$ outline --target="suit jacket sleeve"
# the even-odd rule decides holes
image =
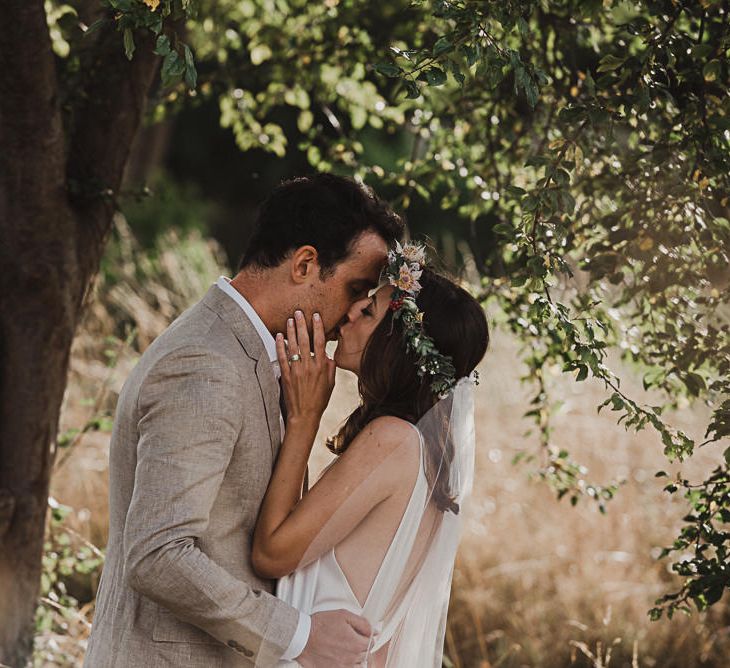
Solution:
[[[275,597],[235,578],[199,549],[196,541],[208,524],[210,512],[242,429],[246,402],[260,400],[257,386],[244,383],[231,361],[201,346],[189,346],[169,353],[156,363],[142,385],[138,399],[139,410],[137,460],[133,494],[126,521],[124,537],[125,578],[131,587],[168,609],[179,618],[200,628],[258,665],[273,665],[287,648],[297,626],[298,612]]]

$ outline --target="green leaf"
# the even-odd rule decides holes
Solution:
[[[564,169],[559,168],[554,171],[553,175],[553,179],[555,183],[562,186],[570,184],[570,174]]]
[[[459,85],[463,86],[465,81],[465,77],[458,63],[450,59],[449,59],[446,64],[448,68],[452,75]]]
[[[622,409],[625,407],[625,403],[622,397],[618,393],[614,393],[611,397],[612,411],[617,411]]]
[[[415,99],[421,96],[420,90],[416,82],[411,79],[405,79],[403,80],[406,90],[406,99]]]
[[[162,85],[166,87],[176,83],[186,70],[186,66],[185,62],[176,51],[172,51],[164,57],[161,73]]]
[[[613,71],[621,67],[627,59],[627,57],[620,57],[608,54],[600,60],[597,70],[598,73]]]
[[[169,38],[165,35],[160,35],[157,39],[154,51],[155,54],[163,57],[170,53],[170,43]]]
[[[84,33],[84,37],[87,37],[92,34],[99,30],[104,24],[111,23],[111,19],[105,17],[96,20],[92,23]]]
[[[508,238],[513,238],[515,231],[514,227],[510,223],[502,222],[497,224],[491,229],[497,234],[499,234]]]
[[[135,49],[135,45],[131,28],[125,28],[123,32],[123,39],[125,54],[129,61],[132,59]]]
[[[537,85],[527,69],[519,60],[515,60],[513,64],[515,75],[515,90],[521,88],[524,92],[528,102],[533,109],[536,106],[539,95],[539,90]]]
[[[396,65],[389,63],[377,63],[374,67],[377,72],[386,76],[392,78],[400,76],[402,72],[401,68]]]
[[[705,597],[706,605],[710,606],[717,602],[722,598],[725,588],[724,582],[720,579],[718,579],[707,589],[705,593]]]
[[[524,275],[516,275],[511,277],[510,282],[511,287],[520,287],[524,285],[527,281],[528,277]]]
[[[425,79],[429,86],[440,86],[446,83],[447,77],[446,73],[441,69],[437,67],[431,67],[425,71]]]
[[[527,266],[531,274],[536,277],[541,278],[545,276],[547,272],[544,262],[542,257],[534,256],[527,261]]]
[[[595,81],[592,76],[590,71],[586,71],[586,77],[584,83],[585,88],[587,92],[590,97],[595,97],[596,93],[596,86]]]
[[[584,365],[579,365],[578,367],[579,371],[576,377],[576,381],[582,381],[586,379],[588,375],[588,367]]]
[[[561,189],[558,193],[558,198],[560,205],[562,209],[565,213],[571,214],[575,211],[576,202],[575,198],[567,190]]]
[[[438,39],[434,45],[432,53],[435,58],[442,54],[453,49],[453,45],[449,37],[443,36]]]
[[[517,24],[521,37],[525,38],[529,36],[529,26],[526,20],[521,16],[517,20]]]
[[[624,0],[615,4],[610,11],[612,18],[617,25],[623,25],[629,23],[642,14],[635,3]]]
[[[522,200],[521,204],[521,208],[526,212],[530,212],[534,211],[539,207],[539,201],[535,196],[529,195]]]
[[[197,82],[197,73],[192,52],[188,46],[189,45],[184,45],[185,67],[185,81],[189,89],[191,90],[195,89]]]
[[[704,379],[698,374],[689,371],[683,379],[684,382],[690,394],[697,397],[701,392],[706,390],[706,385]]]
[[[464,56],[468,67],[472,67],[478,60],[479,56],[478,48],[474,46],[470,45],[464,45],[460,47],[460,50]]]

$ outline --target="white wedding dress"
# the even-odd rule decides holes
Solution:
[[[409,498],[404,508],[396,510],[402,517],[379,565],[366,596],[358,598],[351,585],[352,575],[365,567],[365,555],[361,566],[350,552],[349,561],[341,565],[336,555],[337,546],[328,549],[312,561],[279,580],[276,595],[297,609],[310,614],[326,610],[344,609],[367,618],[373,629],[370,666],[404,668],[441,668],[446,617],[454,561],[459,538],[461,515],[437,510],[427,472],[429,448],[437,447],[446,452],[438,462],[437,476],[447,458],[449,488],[453,498],[461,505],[470,490],[473,473],[474,438],[473,421],[473,384],[465,379],[449,397],[441,401],[413,427],[418,434],[420,456],[409,461],[418,468]],[[403,471],[403,480],[413,480],[413,469]],[[295,662],[279,662],[279,667],[300,665]],[[376,470],[370,477],[371,484],[377,475]],[[396,458],[393,463],[402,464],[404,460]]]
[[[375,633],[370,650],[376,652],[392,638],[400,619],[391,614],[388,625],[384,624],[384,616],[399,582],[405,562],[412,549],[428,497],[429,491],[422,460],[411,495],[400,524],[382,562],[363,605],[361,605],[337,559],[334,547],[310,564],[279,580],[277,587],[277,596],[299,610],[311,614],[325,610],[344,609],[366,618],[372,625]],[[288,662],[279,665],[297,666],[296,662]],[[423,442],[419,432],[419,444]]]

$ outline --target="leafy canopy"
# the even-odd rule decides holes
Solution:
[[[690,457],[699,443],[666,422],[664,412],[688,401],[704,401],[712,411],[701,445],[713,445],[730,436],[730,312],[727,301],[730,230],[729,8],[725,0],[621,2],[609,0],[509,0],[497,3],[434,1],[370,3],[359,0],[244,0],[240,1],[106,0],[111,11],[103,20],[116,22],[128,57],[133,57],[135,31],[150,30],[157,35],[156,51],[163,59],[157,117],[203,99],[218,99],[222,126],[230,127],[241,150],[260,148],[283,157],[292,146],[303,149],[313,167],[355,174],[382,192],[395,193],[396,205],[407,212],[414,206],[440,207],[465,258],[473,259],[482,281],[482,299],[498,303],[505,323],[523,342],[528,381],[537,389],[527,416],[535,421],[541,439],[539,472],[563,497],[592,496],[602,508],[618,486],[585,483],[584,468],[553,440],[549,417],[555,408],[544,379],[546,371],[557,366],[580,382],[591,376],[605,383],[607,398],[598,408],[610,407],[627,429],[656,428],[670,462]],[[684,492],[691,509],[676,542],[664,552],[693,555],[672,567],[683,579],[681,589],[658,600],[652,617],[682,609],[690,599],[700,609],[718,601],[730,584],[730,449],[719,451],[717,469],[704,481],[693,483],[680,476],[665,487],[668,493]],[[76,45],[83,40],[71,7],[58,4],[48,17],[57,53],[72,72]],[[607,363],[607,350],[615,349],[643,375],[644,389],[659,391],[665,400],[657,406],[627,394]]]

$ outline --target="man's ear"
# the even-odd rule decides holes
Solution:
[[[291,278],[294,283],[299,284],[307,282],[319,274],[320,268],[318,260],[318,253],[316,248],[310,245],[306,245],[298,248],[293,253],[290,261],[291,273]]]

